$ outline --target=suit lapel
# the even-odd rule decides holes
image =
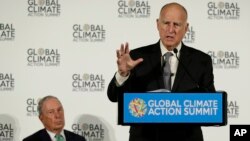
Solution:
[[[172,91],[176,91],[178,89],[178,85],[179,85],[183,78],[185,73],[185,69],[183,67],[180,63],[181,62],[185,65],[186,69],[190,63],[191,59],[190,55],[192,55],[189,52],[187,47],[183,44],[182,43],[182,47],[180,53],[180,61],[178,65],[178,69],[177,70],[176,75],[172,89]]]
[[[67,141],[72,139],[71,138],[71,137],[68,131],[66,130],[64,130],[64,134]]]
[[[161,65],[161,58],[162,54],[161,56],[160,42],[157,42],[152,49],[152,54],[149,55],[150,61],[152,68],[156,68],[154,73],[158,75],[156,75],[156,80],[158,84],[158,88],[157,89],[163,88],[164,87],[162,75],[160,74],[162,74]]]
[[[47,133],[46,129],[43,129],[40,135],[41,141],[51,141],[51,139],[48,133]]]
[[[157,69],[161,70],[160,69],[159,63],[160,65],[161,63],[161,52],[159,42],[153,46],[152,51],[152,52],[149,56],[150,60],[149,58],[151,66],[154,67],[152,66],[157,66]]]

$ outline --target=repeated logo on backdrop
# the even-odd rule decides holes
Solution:
[[[13,41],[15,38],[15,29],[13,24],[9,23],[0,23],[0,41]]]
[[[207,4],[208,8],[207,12],[208,16],[208,19],[223,20],[238,20],[240,17],[240,8],[238,2],[225,2],[219,1],[217,2],[208,2]]]
[[[14,77],[12,73],[0,73],[0,91],[13,91],[15,87],[15,81]]]
[[[40,49],[29,48],[27,51],[27,66],[43,66],[47,67],[54,66],[60,66],[60,58],[61,56],[58,49],[52,49],[38,48]]]
[[[228,118],[238,118],[239,114],[239,110],[240,108],[237,101],[235,100],[230,100],[229,102],[228,100],[227,107],[227,112]]]
[[[213,67],[217,69],[238,69],[240,65],[240,58],[237,51],[223,51],[219,50],[221,51],[208,51],[208,53],[212,58],[213,63]]]
[[[30,116],[38,116],[38,112],[37,109],[38,103],[40,99],[40,98],[37,99],[36,97],[36,99],[31,97],[26,100],[27,107],[26,105],[26,110],[27,114],[25,115]]]
[[[97,25],[91,24],[74,24],[73,27],[73,41],[76,42],[104,42],[106,38],[106,29],[105,31],[104,25],[100,25],[96,24]]]
[[[103,141],[104,136],[104,132],[103,125],[101,124],[89,123],[77,124],[77,123],[72,125],[72,129],[75,133],[85,137],[85,138],[89,138],[93,140],[94,141],[94,140]]]
[[[28,16],[35,17],[53,17],[60,16],[61,10],[61,4],[60,6],[59,0],[27,0],[28,8],[27,7],[28,12]]]
[[[74,133],[78,134],[85,137],[87,141],[108,141],[112,140],[108,133],[110,133],[107,131],[110,131],[107,124],[105,124],[105,121],[104,121],[100,118],[93,115],[82,115],[78,117],[72,125],[72,129]]]
[[[9,115],[4,114],[0,114],[0,141],[19,141],[18,139],[20,126],[19,128],[16,121],[18,121],[13,117]]]
[[[121,18],[148,18],[150,17],[151,9],[149,2],[145,0],[119,0],[118,3],[118,17]]]
[[[196,37],[194,27],[189,25],[188,29],[184,37],[183,42],[188,43],[194,43],[195,41],[195,35]]]
[[[103,78],[103,74],[87,74],[89,73],[79,74],[76,73],[72,75],[73,82],[72,83],[72,87],[73,87],[72,91],[77,92],[100,92],[104,91],[105,85],[105,79]]]

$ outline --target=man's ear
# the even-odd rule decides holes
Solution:
[[[43,120],[43,116],[41,115],[39,115],[40,122],[41,121]]]
[[[189,23],[186,24],[186,30],[185,28],[186,32],[188,31]]]
[[[159,31],[159,19],[156,19],[157,28]]]

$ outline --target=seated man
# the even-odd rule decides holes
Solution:
[[[65,123],[64,114],[64,110],[62,105],[58,98],[57,98],[53,96],[46,96],[39,101],[38,106],[39,118],[43,124],[45,128],[40,130],[33,134],[23,139],[23,141],[86,141],[85,138],[79,135],[64,129],[63,130]]]

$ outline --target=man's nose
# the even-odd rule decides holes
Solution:
[[[172,33],[174,30],[174,25],[173,24],[169,24],[168,29],[167,27],[168,32]]]
[[[60,117],[60,112],[55,112],[55,117],[57,117],[55,118]]]

